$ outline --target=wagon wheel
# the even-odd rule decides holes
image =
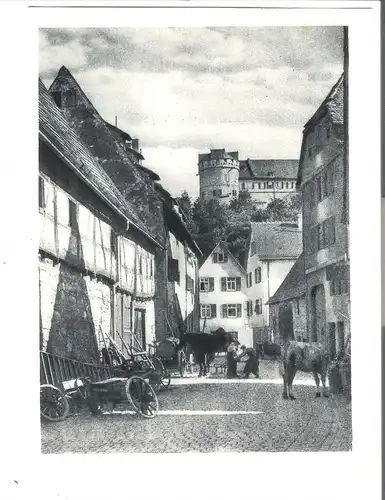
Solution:
[[[69,411],[68,416],[72,416],[76,413],[77,407],[77,405],[75,400],[71,395],[67,395],[67,393],[65,396],[68,402],[69,406]]]
[[[48,384],[40,385],[40,412],[43,417],[47,420],[52,421],[59,421],[64,420],[68,416],[70,408],[69,403],[66,396],[56,387],[52,385]]]
[[[171,377],[170,373],[166,370],[162,362],[159,358],[155,357],[153,359],[152,357],[152,362],[156,371],[156,373],[160,375],[160,382],[156,388],[154,389],[158,388],[167,389],[169,386],[171,381]]]
[[[163,366],[158,358],[151,358],[152,366],[153,364],[154,369],[151,369],[151,370],[147,375],[148,380],[151,386],[155,391],[159,389],[161,387],[163,372]]]
[[[159,409],[158,400],[154,390],[149,383],[139,376],[133,376],[126,382],[126,392],[128,400],[132,405],[137,413],[146,418],[154,418],[157,414]]]

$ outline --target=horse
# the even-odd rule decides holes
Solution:
[[[330,359],[327,351],[323,345],[318,343],[307,343],[295,341],[287,341],[283,347],[280,368],[281,374],[283,378],[283,398],[294,400],[295,398],[292,392],[292,384],[297,371],[313,372],[316,385],[316,397],[324,396],[328,397],[325,391],[327,369]],[[321,378],[322,386],[320,390],[319,374]]]
[[[209,334],[197,332],[187,333],[182,336],[178,345],[177,346],[177,350],[179,351],[188,345],[195,356],[197,364],[198,362],[200,367],[198,376],[201,377],[206,375],[210,364],[215,357],[215,353],[226,351],[229,346],[232,342],[236,342],[236,339],[231,334],[227,332],[221,327]]]

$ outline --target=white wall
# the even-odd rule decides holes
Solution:
[[[247,289],[247,294],[248,300],[253,300],[253,314],[249,320],[250,327],[261,327],[270,325],[269,306],[265,305],[268,300],[273,296],[294,264],[296,259],[281,260],[261,261],[257,254],[250,256],[250,249],[247,264],[247,273],[252,272],[252,286]],[[255,314],[255,301],[262,297],[262,314]],[[255,283],[255,269],[261,266],[261,283]]]
[[[195,282],[196,280],[196,276],[197,260],[193,253],[188,249],[186,245],[177,239],[174,234],[169,232],[170,239],[171,253],[170,257],[178,260],[179,264],[180,280],[179,284],[175,282],[175,289],[179,302],[183,318],[185,319],[193,312],[194,306],[194,290],[197,285]],[[194,288],[191,290],[187,290],[187,276],[193,280],[194,280]]]
[[[246,304],[247,300],[246,291],[246,279],[244,270],[229,255],[228,262],[224,263],[214,263],[212,254],[204,263],[199,270],[199,277],[214,277],[214,291],[208,292],[200,292],[200,305],[205,304],[216,304],[216,319],[207,319],[205,323],[203,318],[200,319],[201,331],[205,325],[205,331],[208,332],[222,326],[227,331],[234,331],[238,332],[238,338],[240,342],[248,345],[252,345],[252,331],[248,323]],[[241,291],[221,291],[221,277],[241,277]],[[222,317],[221,304],[241,304],[242,317],[237,318],[226,318]],[[220,251],[220,249],[216,249],[215,252]]]

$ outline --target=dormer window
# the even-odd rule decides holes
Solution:
[[[223,263],[228,261],[228,257],[226,253],[222,252],[217,252],[213,254],[213,259],[214,263]]]
[[[66,91],[65,92],[65,99],[64,103],[66,107],[75,107],[77,104],[77,94],[75,89],[70,89]]]
[[[51,92],[52,97],[56,104],[59,108],[68,107],[75,107],[77,104],[77,93],[75,89],[69,89],[65,91],[60,90],[54,91]]]
[[[59,108],[63,107],[62,106],[62,92],[60,91],[53,91],[51,94],[54,101]]]

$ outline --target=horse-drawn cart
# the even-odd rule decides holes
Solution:
[[[104,410],[111,411],[118,405],[128,405],[134,408],[135,412],[145,418],[153,418],[158,412],[158,401],[154,390],[160,387],[168,386],[169,380],[160,362],[159,366],[148,358],[147,353],[136,352],[130,359],[126,359],[119,365],[94,365],[83,363],[67,358],[63,358],[41,351],[40,355],[41,365],[40,408],[41,415],[45,420],[54,421],[60,421],[73,414],[83,406],[94,414]]]
[[[48,421],[61,421],[71,414],[71,403],[77,404],[76,401],[84,401],[91,412],[95,415],[105,411],[112,411],[118,406],[131,406],[137,414],[145,418],[153,418],[157,415],[159,408],[158,400],[154,390],[148,381],[150,372],[133,372],[130,377],[112,377],[105,380],[93,382],[88,378],[80,378],[69,382],[73,382],[70,389],[64,390],[50,384],[40,385],[40,407],[41,415]],[[75,386],[75,393],[72,387]]]

